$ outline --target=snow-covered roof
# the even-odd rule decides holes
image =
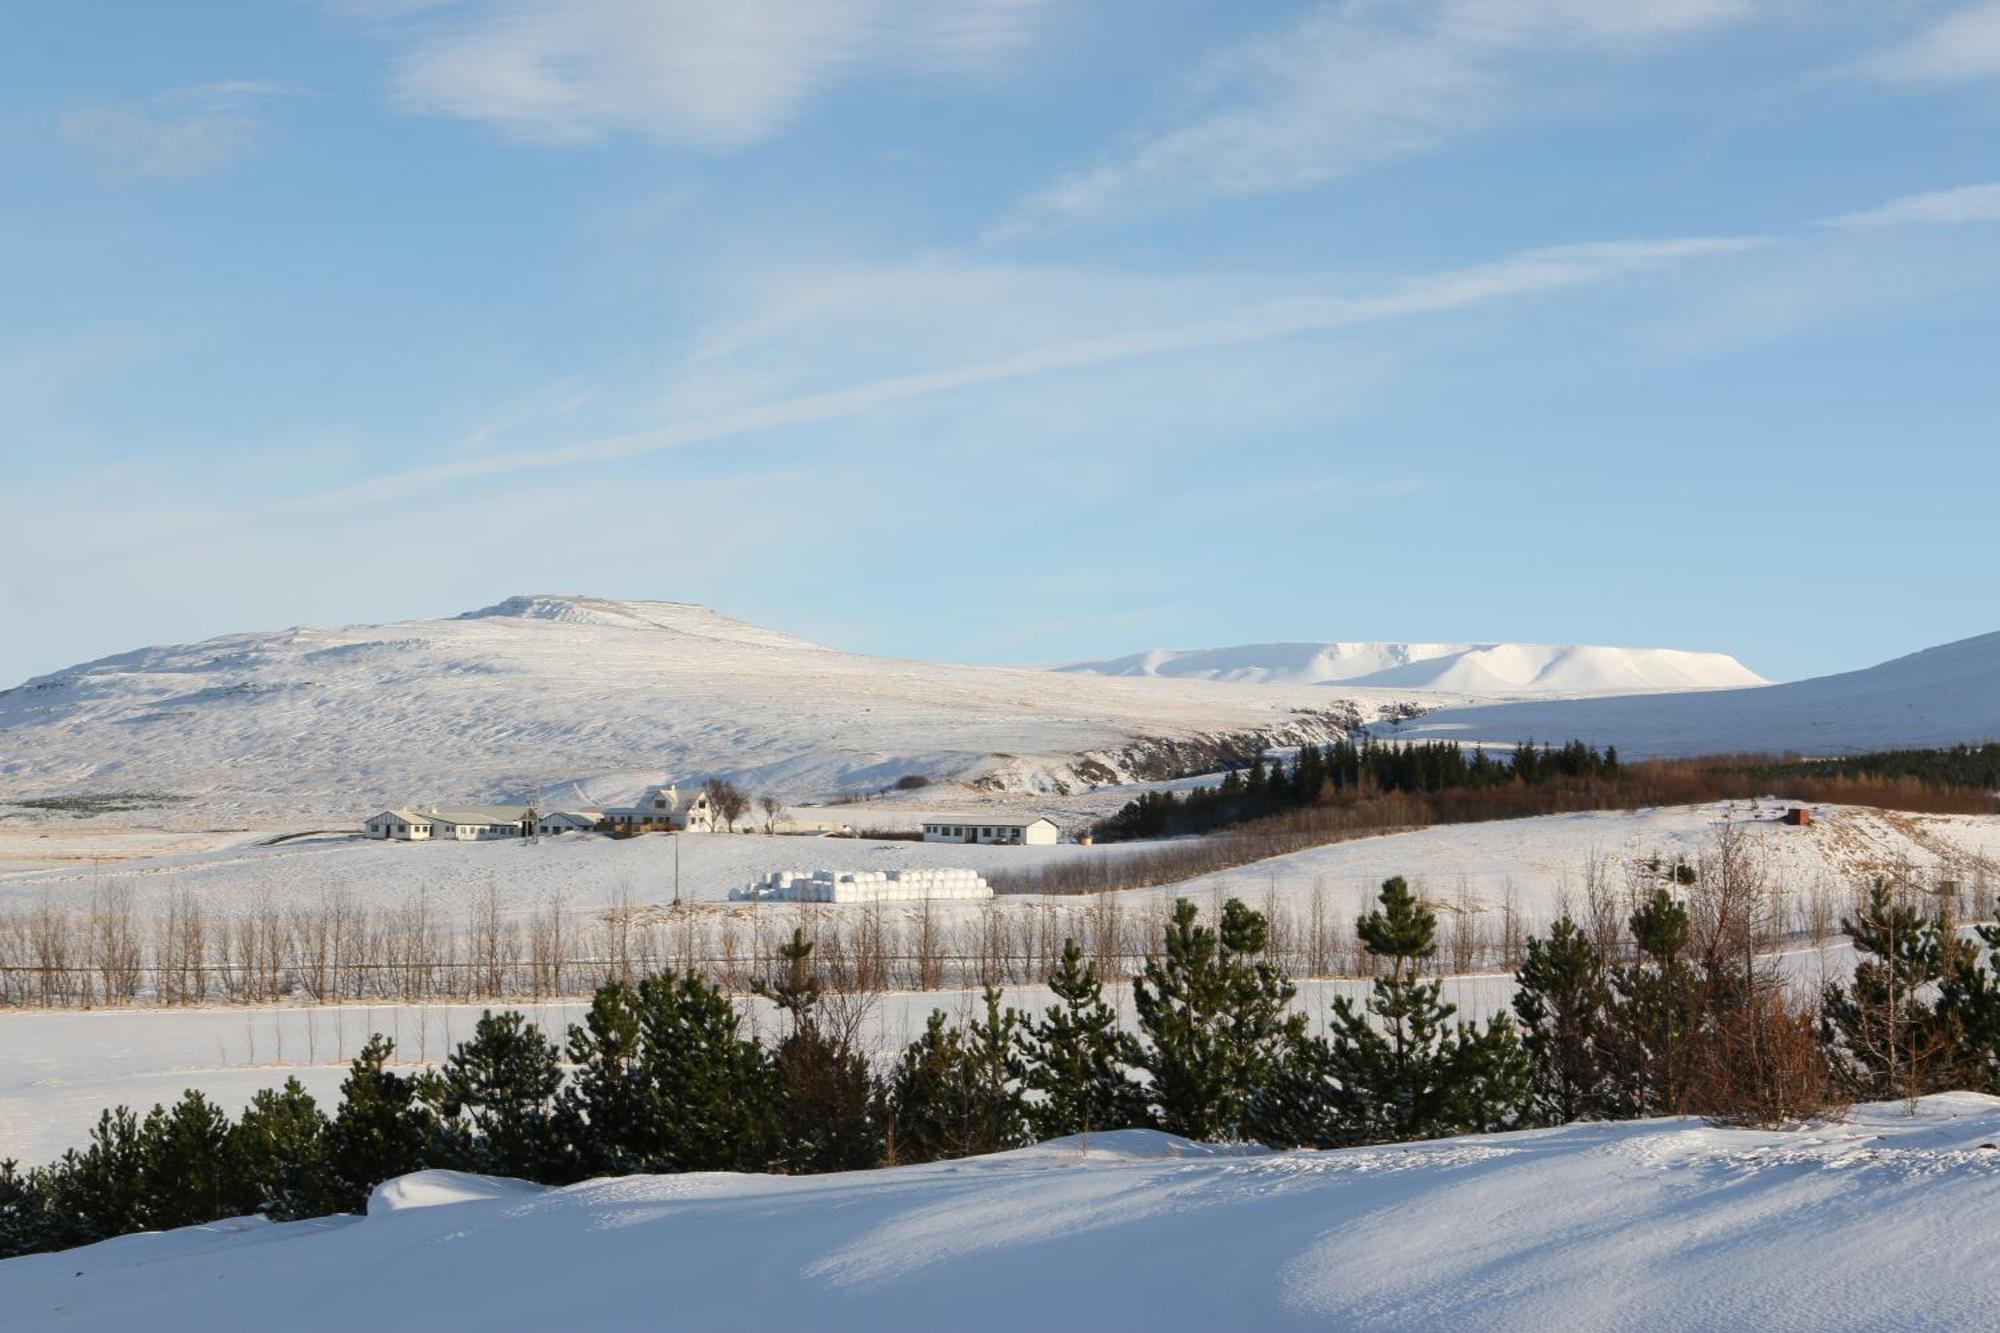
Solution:
[[[458,824],[487,824],[518,823],[532,812],[529,806],[480,806],[438,810],[425,818],[435,821]]]

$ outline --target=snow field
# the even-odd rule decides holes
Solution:
[[[664,1320],[705,1329],[1023,1330],[1398,1329],[1844,1330],[1988,1328],[2000,1321],[2000,1272],[1988,1253],[2000,1220],[2000,1099],[1962,1093],[1856,1108],[1848,1120],[1782,1131],[1723,1129],[1685,1118],[1606,1124],[1336,1151],[1279,1153],[1197,1144],[1147,1131],[1119,1131],[962,1161],[797,1179],[717,1173],[596,1180],[557,1190],[448,1172],[423,1172],[381,1186],[365,1216],[286,1224],[231,1221],[0,1263],[0,1302],[11,1330],[145,1328],[160,1333],[202,1333],[241,1325],[248,1310],[302,1333],[378,1324],[531,1333],[557,1328],[654,1329]]]

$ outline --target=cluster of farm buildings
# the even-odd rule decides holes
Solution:
[[[671,781],[649,786],[632,805],[542,810],[524,805],[382,810],[363,823],[367,836],[378,839],[481,841],[590,831],[619,836],[650,832],[717,832],[725,826],[706,790],[683,795]],[[924,822],[924,842],[1038,846],[1054,845],[1059,839],[1060,828],[1050,819],[998,820],[983,818],[974,823],[961,820]],[[784,820],[767,825],[776,833],[852,833],[848,826],[827,822]]]

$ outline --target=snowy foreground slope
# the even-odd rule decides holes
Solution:
[[[0,1263],[0,1302],[10,1329],[132,1328],[177,1333],[266,1324],[304,1331],[399,1326],[439,1329],[1048,1329],[1396,1328],[1569,1329],[1972,1329],[2000,1322],[2000,1269],[1989,1258],[2000,1216],[2000,1099],[1954,1093],[1925,1099],[1911,1118],[1899,1104],[1859,1108],[1847,1122],[1789,1131],[1728,1130],[1685,1119],[1601,1125],[1325,1153],[1219,1149],[1134,1130],[959,1162],[810,1179],[712,1174],[603,1180],[558,1190],[434,1171],[381,1186],[366,1217],[291,1224],[224,1223]]]
[[[584,804],[628,797],[665,770],[681,781],[719,774],[791,797],[885,786],[908,774],[976,780],[1006,790],[1062,789],[1138,776],[1167,743],[1255,731],[1280,744],[1331,737],[1329,713],[1374,720],[1386,704],[1420,698],[1407,691],[1275,691],[1203,681],[1113,680],[1029,670],[951,666],[846,653],[745,624],[696,605],[523,596],[453,619],[231,635],[194,644],[142,649],[37,678],[0,694],[0,800],[62,793],[162,792],[190,799],[168,811],[192,819],[353,820],[385,804],[526,800],[539,790],[550,800]]]
[[[1540,694],[1586,694],[1757,686],[1767,682],[1731,655],[1717,652],[1584,645],[1310,642],[1255,644],[1196,650],[1157,649],[1117,658],[1071,664],[1061,670],[1102,675],[1184,678],[1275,684],[1336,684],[1449,691],[1483,695]]]
[[[1512,742],[1527,738],[1555,741],[1577,738],[1616,746],[1628,757],[1795,751],[1817,757],[1897,746],[1928,747],[2000,739],[2000,632],[1932,648],[1861,670],[1755,689],[1506,703],[1448,709],[1426,715],[1394,730],[1401,738]]]

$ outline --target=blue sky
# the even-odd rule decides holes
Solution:
[[[1993,576],[2000,452],[2000,8],[1994,0],[1472,0],[1226,5],[1169,0],[351,0],[155,5],[73,0],[12,11],[0,68],[0,679],[136,647],[242,629],[450,614],[530,590],[689,600],[845,647],[952,660],[1037,661],[1256,640],[1342,638],[1611,642],[1728,649],[1775,678],[1849,668],[2000,626]]]

